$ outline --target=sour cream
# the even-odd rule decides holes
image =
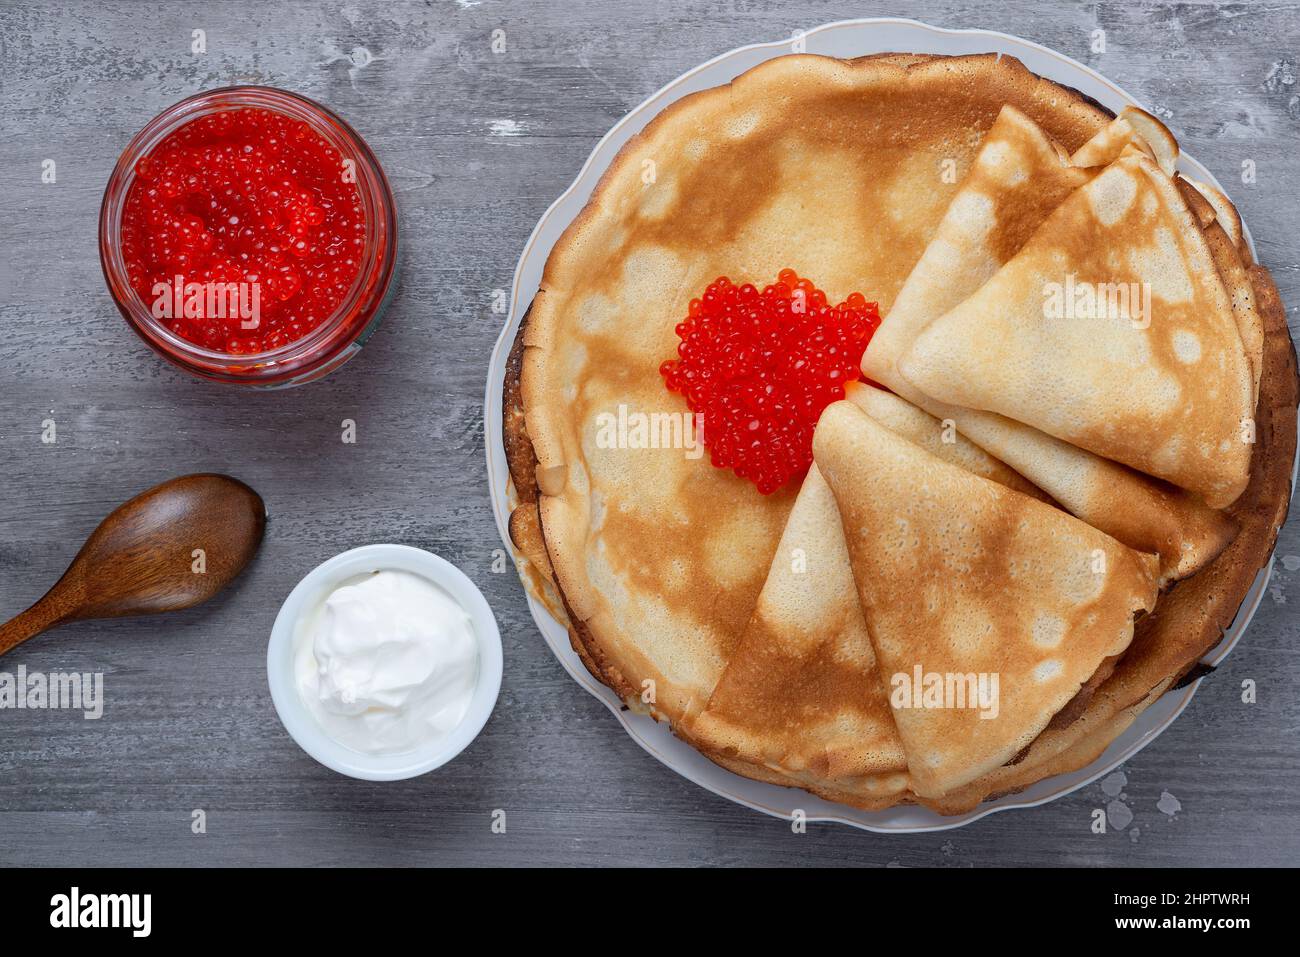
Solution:
[[[332,739],[357,751],[372,754],[405,752],[446,737],[463,720],[475,690],[479,669],[479,644],[470,615],[445,589],[423,577],[408,571],[382,570],[347,580],[322,597],[297,622],[294,639],[294,671],[297,689],[306,707]]]

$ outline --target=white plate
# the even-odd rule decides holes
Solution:
[[[586,204],[596,184],[623,145],[665,107],[688,94],[727,83],[759,63],[792,52],[797,39],[807,52],[845,58],[883,52],[954,54],[997,52],[1013,55],[1035,73],[1077,89],[1116,112],[1138,100],[1084,65],[1042,46],[1006,34],[982,30],[946,30],[910,20],[881,18],[836,22],[807,31],[798,37],[748,46],[726,53],[680,76],[623,117],[599,142],[573,183],[545,213],[528,240],[515,273],[509,316],[492,356],[486,388],[486,446],[490,490],[498,528],[504,542],[511,547],[507,530],[510,508],[509,475],[502,442],[502,394],[506,360],[523,316],[539,286],[543,268],[555,242]],[[788,818],[799,809],[812,821],[836,821],[878,832],[912,832],[956,828],[998,810],[1036,806],[1067,794],[1103,776],[1155,739],[1189,703],[1199,682],[1160,697],[1094,762],[1082,770],[1046,779],[1019,793],[987,802],[967,814],[945,817],[918,806],[901,806],[873,813],[835,804],[799,790],[752,781],[721,769],[652,719],[626,710],[615,694],[590,676],[571,646],[566,630],[529,594],[530,609],[549,646],[575,680],[604,703],[642,747],[679,774],[723,797],[775,816]],[[1240,638],[1260,602],[1272,569],[1272,558],[1258,574],[1223,641],[1202,659],[1217,665]],[[1195,179],[1219,185],[1208,170],[1184,154],[1178,167]]]

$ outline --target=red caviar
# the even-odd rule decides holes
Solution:
[[[365,211],[354,173],[332,145],[305,122],[265,108],[249,107],[201,115],[173,131],[135,165],[135,175],[122,212],[121,253],[130,287],[173,333],[197,345],[229,354],[251,354],[275,349],[302,338],[334,314],[346,298],[361,269],[366,232]],[[174,292],[179,277],[184,286],[239,283],[245,307],[256,301],[256,310],[213,309],[214,298],[206,298],[207,307],[181,308],[185,294]]]
[[[880,320],[878,305],[855,292],[837,306],[829,305],[825,293],[790,269],[784,269],[775,283],[760,290],[748,283],[738,286],[724,275],[708,286],[701,297],[690,302],[688,317],[676,326],[679,359],[665,361],[660,368],[667,388],[684,396],[691,411],[703,414],[703,437],[713,466],[732,469],[738,476],[753,481],[763,495],[773,493],[793,477],[804,474],[812,462],[812,435],[824,407],[844,397],[845,383],[859,378],[861,357]]]

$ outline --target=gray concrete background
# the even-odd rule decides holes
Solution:
[[[1186,3],[867,2],[376,2],[4,3],[0,8],[0,512],[0,618],[19,612],[58,577],[84,537],[118,502],[169,476],[206,469],[233,473],[263,493],[273,518],[259,558],[237,587],[207,605],[172,617],[70,625],[15,650],[0,667],[106,672],[107,710],[100,722],[66,712],[0,711],[0,864],[607,864],[1120,865],[1293,864],[1300,849],[1296,620],[1300,591],[1300,514],[1281,533],[1274,582],[1246,638],[1173,727],[1124,767],[1129,825],[1091,834],[1091,812],[1116,800],[1097,784],[1043,808],[998,814],[955,832],[897,838],[816,824],[807,834],[706,793],[655,762],[554,661],[529,616],[517,577],[490,571],[498,540],[486,493],[481,402],[486,365],[501,322],[490,310],[492,290],[508,286],[526,235],[614,121],[676,75],[726,50],[837,19],[892,13],[951,27],[983,27],[1023,35],[1091,64],[1152,107],[1233,193],[1291,309],[1300,302],[1300,85],[1300,4]],[[320,99],[355,124],[379,155],[397,190],[403,233],[401,284],[385,321],[359,358],[327,380],[290,392],[254,394],[193,380],[153,358],[112,309],[97,263],[95,228],[102,188],[122,146],[156,112],[191,92],[239,81],[278,85]],[[383,786],[341,779],[301,754],[279,725],[265,684],[265,644],[278,605],[304,572],[339,551],[376,540],[406,543],[444,554],[477,581],[496,610],[505,642],[506,676],[496,714],[470,751],[438,774]],[[358,421],[358,444],[339,442],[341,419]],[[1237,186],[1243,159],[1256,162],[1258,183]],[[1258,704],[1240,703],[1243,679],[1259,682]],[[57,161],[57,184],[40,183],[42,159]],[[507,810],[507,834],[490,833],[494,808]],[[207,55],[189,51],[194,28],[206,30]],[[1089,53],[1090,33],[1106,30],[1107,53]],[[207,834],[191,834],[192,810],[207,812]],[[40,443],[45,418],[57,421],[57,444]],[[506,30],[507,52],[491,52],[490,33]],[[1171,815],[1156,806],[1167,791],[1182,808]]]

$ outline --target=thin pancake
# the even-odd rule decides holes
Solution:
[[[858,600],[839,513],[830,490],[814,464],[805,479],[776,552],[754,614],[705,710],[681,729],[685,737],[712,758],[765,768],[805,787],[857,794],[856,806],[870,806],[888,786],[887,777],[906,770],[906,763]],[[849,384],[848,399],[888,429],[953,464],[1015,490],[1039,496],[1043,494],[1010,469],[901,398],[860,383]]]
[[[1247,483],[1251,448],[1244,425],[1253,410],[1250,369],[1229,301],[1199,226],[1176,186],[1150,159],[1134,151],[1127,153],[1057,208],[1016,256],[974,295],[927,327],[898,365],[900,373],[917,389],[942,401],[1006,415],[1074,444],[1201,495],[1212,508],[1232,503]],[[1096,299],[1091,307],[1076,292],[1091,292]]]
[[[834,497],[814,465],[803,483],[776,552],[754,614],[705,710],[688,724],[685,734],[701,750],[829,784],[843,779],[905,771],[906,764],[858,602]]]
[[[1248,245],[1245,240],[1244,228],[1239,214],[1234,205],[1224,193],[1212,185],[1200,181],[1188,180],[1213,208],[1217,220],[1236,248],[1243,265],[1249,267],[1252,263],[1252,256]]]
[[[1203,227],[1206,241],[1216,268],[1229,296],[1238,330],[1251,370],[1253,399],[1257,402],[1258,398],[1264,343],[1263,322],[1255,306],[1253,289],[1248,272],[1231,238],[1219,222],[1215,221]]]
[[[1180,151],[1177,141],[1171,132],[1155,117],[1136,107],[1125,107],[1109,125],[1086,143],[1070,157],[1070,164],[1082,167],[1099,167],[1108,165],[1115,160],[1130,146],[1136,146],[1154,159],[1166,175],[1173,175]]]
[[[897,372],[897,362],[928,323],[969,297],[1017,253],[1066,196],[1097,173],[1064,165],[1058,150],[1040,127],[1009,106],[999,116],[926,249],[863,356],[862,371],[940,419],[952,421],[963,434],[1039,486],[1072,514],[1133,548],[1160,555],[1162,584],[1192,575],[1221,552],[1235,532],[1235,524],[1221,512],[1208,508],[1198,497],[1003,416],[942,403],[916,389]],[[1133,125],[1116,120],[1085,145],[1096,144],[1092,155],[1099,158],[1132,143]]]
[[[619,154],[585,209],[552,251],[527,328],[521,374],[523,405],[535,455],[541,528],[557,584],[572,612],[574,636],[622,698],[651,698],[654,714],[678,721],[706,702],[753,611],[796,490],[765,497],[743,480],[674,449],[602,448],[597,439],[600,416],[686,412],[681,400],[665,390],[657,368],[678,346],[673,326],[686,314],[689,299],[719,274],[766,283],[787,265],[812,277],[835,300],[859,289],[886,308],[924,248],[955,186],[942,180],[946,160],[962,175],[1004,103],[1014,104],[1069,148],[1077,148],[1110,119],[1100,108],[1029,72],[1011,58],[988,55],[899,63],[792,56],[771,60],[724,87],[689,96],[663,112]],[[889,236],[889,242],[845,243],[846,232]]]
[[[898,379],[894,367],[929,321],[956,306],[989,279],[1014,255],[1057,205],[1095,175],[1092,171],[1071,167],[1046,132],[1025,114],[1010,105],[1003,107],[918,262],[912,270],[864,356],[862,366],[866,375],[893,388]]]
[[[993,455],[1015,467],[1027,479],[1047,491],[1064,509],[1133,549],[1159,555],[1161,586],[1193,575],[1213,561],[1237,534],[1237,524],[1228,513],[1210,508],[1196,495],[1000,415],[961,409],[925,398],[922,404],[932,413],[952,418],[964,435]]]
[[[838,503],[858,592],[881,669],[894,687],[917,671],[944,676],[977,675],[996,676],[997,686],[988,711],[947,701],[918,707],[911,698],[891,696],[895,719],[906,750],[913,791],[921,797],[940,796],[1008,762],[1034,740],[1108,657],[1122,653],[1132,638],[1133,616],[1154,606],[1156,559],[1133,551],[1055,508],[955,467],[885,429],[851,403],[839,401],[823,412],[814,440],[814,456]]]
[[[900,397],[862,382],[856,382],[846,385],[846,398],[892,432],[905,438],[929,452],[969,472],[1049,503],[1051,498],[1014,470],[938,419]]]
[[[872,775],[857,779],[848,779],[828,782],[807,774],[787,774],[761,765],[745,762],[710,752],[707,757],[724,769],[739,775],[769,784],[806,790],[829,801],[868,810],[881,810],[910,800],[908,793],[908,778],[906,773]]]

